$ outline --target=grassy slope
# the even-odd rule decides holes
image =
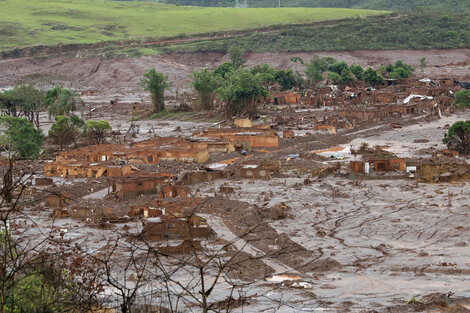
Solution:
[[[155,38],[205,32],[253,28],[266,25],[302,23],[333,19],[340,19],[353,16],[362,16],[386,13],[382,11],[353,10],[343,9],[268,8],[258,9],[206,8],[176,6],[145,2],[121,2],[105,0],[0,0],[0,50],[40,44],[47,45],[53,45],[61,43],[93,43],[103,41],[112,41],[132,39]]]
[[[347,8],[370,9],[397,11],[406,11],[413,10],[420,7],[430,7],[436,9],[448,11],[459,12],[470,11],[470,6],[468,1],[462,0],[379,0],[281,0],[281,7],[324,7]],[[233,6],[235,1],[231,0],[159,0],[159,2],[186,5],[209,6]],[[277,7],[279,0],[239,0],[240,3],[246,4],[250,7]]]
[[[194,52],[225,51],[227,47],[235,44],[247,51],[261,52],[272,51],[325,51],[389,49],[419,49],[442,48],[470,48],[470,21],[467,14],[442,15],[438,12],[430,10],[419,10],[399,18],[389,17],[373,17],[362,19],[354,19],[342,21],[335,25],[307,27],[297,26],[287,26],[283,30],[275,31],[265,34],[252,33],[237,38],[212,41],[204,41],[161,48],[163,52]]]

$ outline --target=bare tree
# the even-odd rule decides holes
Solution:
[[[25,171],[18,175],[12,175],[12,193],[13,197],[10,202],[3,197],[0,202],[0,309],[2,313],[32,311],[45,312],[53,310],[81,312],[88,311],[97,305],[97,296],[101,291],[101,284],[94,265],[84,252],[60,237],[54,236],[52,227],[48,229],[42,229],[40,225],[24,211],[24,207],[30,205],[25,196],[25,192],[28,188],[28,182],[31,178],[31,174]],[[11,171],[11,164],[7,171]]]

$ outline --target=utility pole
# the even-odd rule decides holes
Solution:
[[[278,0],[278,8],[282,7],[281,6],[281,0]]]

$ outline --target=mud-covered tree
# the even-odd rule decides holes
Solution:
[[[81,128],[85,125],[84,121],[75,115],[71,115],[70,117],[64,116],[56,116],[55,118],[56,122],[52,125],[50,130],[49,130],[48,134],[53,140],[55,144],[59,145],[61,151],[65,147],[73,143],[75,143],[80,133]]]
[[[151,98],[152,103],[154,108],[152,112],[157,113],[164,110],[164,96],[165,90],[173,86],[173,83],[168,81],[168,74],[164,74],[160,72],[158,72],[154,69],[151,69],[145,73],[143,78],[139,82],[140,86],[146,91],[150,92]]]
[[[143,246],[141,241],[134,239],[124,238],[120,235],[109,241],[105,250],[97,259],[102,269],[103,279],[110,288],[109,289],[113,295],[114,301],[119,303],[119,311],[122,313],[141,312],[138,308],[138,303],[143,304],[142,302],[151,302],[151,304],[160,303],[153,294],[151,280],[147,279],[153,272],[149,265],[149,260],[150,250]],[[132,281],[129,281],[129,277],[132,277]],[[146,290],[145,294],[143,291],[144,287]]]
[[[199,96],[200,104],[200,108],[203,109],[210,110],[212,107],[214,96],[215,91],[218,87],[218,81],[215,76],[213,72],[208,70],[209,69],[205,69],[201,71],[195,71],[191,74],[192,80],[193,78],[192,84],[193,88],[198,92]]]
[[[449,149],[458,151],[463,154],[469,154],[470,150],[470,120],[466,121],[459,121],[455,123],[450,127],[448,131],[444,136],[443,142],[446,143]]]
[[[83,132],[83,136],[85,136],[93,144],[100,144],[104,142],[107,136],[109,131],[112,129],[111,126],[108,121],[104,120],[100,120],[96,121],[94,120],[90,120],[85,123]]]
[[[20,159],[36,159],[39,155],[42,147],[43,137],[42,131],[36,128],[25,119],[11,116],[2,116],[0,119],[0,145],[6,153],[9,162],[9,166],[3,178],[3,186],[0,194],[7,202],[11,202],[13,187],[13,165],[15,160]]]
[[[457,92],[454,97],[454,100],[453,105],[457,107],[470,107],[470,89],[465,89],[467,90],[462,90]]]
[[[82,108],[84,103],[79,94],[73,90],[60,87],[61,86],[57,86],[49,91],[48,90],[45,97],[46,99],[46,106],[48,107],[49,117],[53,116],[66,115],[70,115],[70,113],[73,113]]]
[[[232,72],[222,81],[222,85],[218,88],[217,92],[219,96],[225,103],[225,115],[229,118],[239,113],[245,113],[251,117],[255,112],[255,101],[268,94],[263,85],[262,77],[258,74],[253,75],[249,69],[239,69]]]

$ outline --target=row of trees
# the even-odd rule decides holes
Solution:
[[[254,113],[254,101],[268,94],[265,87],[268,81],[273,80],[277,77],[280,81],[285,74],[276,72],[268,73],[262,73],[260,68],[253,69],[243,68],[242,52],[238,49],[232,47],[230,55],[233,62],[228,62],[221,65],[213,71],[206,69],[199,72],[195,71],[191,76],[193,78],[192,87],[199,93],[200,99],[200,107],[203,109],[211,109],[213,101],[216,95],[227,104],[225,106],[227,116],[231,116],[245,110],[249,114]],[[163,74],[151,69],[144,76],[140,82],[140,84],[145,90],[150,92],[155,114],[162,111],[164,107],[164,93],[167,88],[173,85],[168,79],[168,75]]]
[[[316,55],[307,63],[304,60],[298,57],[291,58],[291,61],[300,63],[305,66],[305,75],[310,84],[317,84],[325,79],[324,72],[328,81],[334,84],[343,85],[351,84],[355,81],[362,81],[368,85],[376,86],[384,83],[384,78],[397,79],[408,78],[413,74],[414,70],[410,65],[405,64],[401,61],[398,61],[394,64],[382,65],[376,70],[370,67],[364,70],[360,65],[354,65],[349,66],[346,62],[337,60],[330,57],[320,57]]]
[[[228,117],[243,111],[251,116],[254,112],[254,104],[256,100],[268,95],[268,91],[277,84],[282,91],[290,90],[295,87],[304,89],[314,87],[326,79],[332,84],[347,85],[357,81],[362,82],[370,86],[376,86],[384,83],[384,78],[397,79],[408,78],[413,74],[414,69],[401,61],[381,66],[376,71],[372,68],[363,69],[360,65],[350,65],[330,57],[322,57],[315,55],[308,63],[298,57],[291,58],[291,62],[298,62],[305,67],[303,73],[291,70],[276,70],[268,64],[256,65],[251,68],[245,68],[240,48],[232,48],[230,51],[231,61],[222,64],[213,70],[206,69],[195,71],[191,74],[193,88],[199,93],[200,109],[211,110],[215,97],[225,102],[225,112]],[[143,88],[150,92],[155,114],[164,109],[164,91],[173,84],[168,81],[168,76],[151,69],[144,76],[140,83]]]
[[[51,127],[48,134],[55,144],[59,145],[60,150],[71,144],[76,144],[79,137],[80,136],[86,137],[91,144],[99,144],[104,141],[108,133],[112,128],[108,121],[104,120],[90,120],[85,122],[77,116],[73,115],[69,116],[62,116],[62,115],[55,118],[56,122]]]
[[[63,88],[58,86],[45,92],[40,90],[34,86],[30,85],[17,86],[10,90],[6,90],[0,93],[0,107],[6,115],[17,117],[24,117],[38,128],[40,127],[39,117],[39,113],[47,109],[49,113],[49,116],[68,115],[80,109],[83,104],[79,94],[70,89]]]

